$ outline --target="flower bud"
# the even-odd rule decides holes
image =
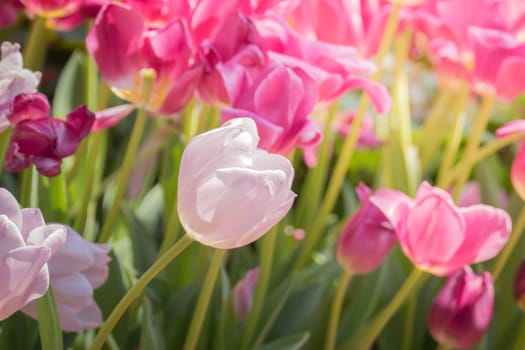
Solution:
[[[260,268],[255,268],[248,271],[240,281],[238,281],[233,290],[233,305],[235,313],[238,319],[242,320],[246,318],[250,312],[252,307],[255,288],[257,284],[259,273]]]
[[[259,139],[254,121],[247,118],[238,118],[231,121],[218,128],[199,135],[190,141],[183,154],[179,174],[177,207],[181,223],[188,235],[202,244],[222,249],[231,249],[246,245],[258,239],[280,220],[291,208],[295,195],[291,190],[294,171],[290,161],[286,158],[256,148]]]
[[[351,273],[367,274],[377,268],[382,262],[397,240],[394,229],[386,217],[369,199],[372,194],[371,190],[365,184],[360,184],[356,190],[358,196],[361,201],[361,205],[358,211],[351,219],[346,226],[339,240],[337,250],[337,256],[340,264]]]
[[[525,311],[525,259],[519,266],[516,273],[514,283],[514,288],[515,298],[519,308],[523,311]]]
[[[491,275],[487,271],[482,275],[477,275],[470,270],[470,266],[457,271],[448,277],[443,287],[434,300],[430,311],[429,328],[432,335],[439,343],[451,348],[470,348],[484,335],[489,325],[492,316],[494,300],[494,289]]]

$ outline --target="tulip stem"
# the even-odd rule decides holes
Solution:
[[[95,338],[89,350],[99,350],[103,345],[112,330],[124,313],[134,300],[140,296],[146,286],[171,262],[194,241],[189,236],[185,235],[163,255],[137,280],[120,301],[103,324]]]
[[[461,161],[469,164],[459,176],[454,187],[454,199],[457,201],[462,190],[468,179],[473,166],[472,159],[476,157],[477,150],[489,120],[492,109],[496,98],[492,95],[485,95],[478,113],[475,117],[473,129],[470,135],[466,146],[464,155],[461,160]]]
[[[492,270],[493,281],[495,282],[501,274],[505,265],[510,257],[520,239],[525,228],[525,205],[523,205],[521,210],[514,225],[513,229],[508,242],[505,246],[501,253],[499,254]]]
[[[272,228],[262,239],[262,245],[259,257],[260,271],[258,276],[254,298],[247,322],[240,344],[240,349],[248,349],[259,324],[260,316],[267,294],[271,274],[274,255],[277,230],[278,225]]]
[[[213,290],[221,267],[226,255],[227,250],[220,249],[216,249],[213,256],[202,287],[197,303],[195,312],[194,312],[190,326],[183,349],[186,350],[192,350],[196,348],[201,330],[208,308]]]
[[[38,16],[32,21],[24,51],[24,63],[27,68],[33,71],[38,71],[42,68],[47,50],[47,39],[48,31],[45,25],[45,18]]]
[[[503,148],[521,140],[523,138],[523,134],[519,133],[515,133],[507,136],[503,138],[498,139],[479,148],[475,155],[467,161],[463,161],[458,164],[448,172],[443,179],[439,186],[443,188],[448,188],[459,175],[465,172],[469,168],[473,167],[478,162]]]
[[[38,323],[40,335],[42,350],[63,350],[63,344],[60,320],[51,286],[50,285],[48,291],[41,297],[37,301],[38,319]]]
[[[372,344],[383,328],[411,294],[416,292],[428,277],[428,276],[424,271],[414,268],[394,297],[387,306],[383,309],[379,315],[375,317],[372,321],[365,326],[364,332],[359,332],[359,338],[357,341],[358,346],[357,349],[364,350],[371,348]]]
[[[453,123],[445,151],[438,173],[438,177],[437,183],[441,183],[443,178],[451,169],[454,163],[457,152],[460,146],[465,122],[465,114],[466,103],[468,98],[469,88],[467,84],[463,83],[460,90],[461,90],[455,105],[453,118]]]
[[[117,218],[120,207],[120,203],[123,197],[129,181],[131,172],[137,153],[139,145],[147,120],[148,115],[147,110],[143,107],[138,110],[135,122],[129,142],[125,153],[124,160],[119,175],[116,192],[113,198],[112,205],[101,230],[98,242],[105,243],[110,239],[114,224]],[[140,73],[143,80],[143,93],[145,97],[145,101],[148,101],[155,78],[155,71],[148,69],[142,69]]]
[[[331,177],[329,181],[329,185],[316,218],[315,224],[305,238],[304,244],[294,265],[294,269],[301,268],[306,264],[317,244],[320,238],[326,219],[335,205],[342,186],[358,140],[364,116],[370,104],[370,97],[362,93],[357,111],[352,123],[350,130],[345,139]],[[380,80],[382,73],[382,62],[391,45],[396,32],[399,19],[399,13],[401,8],[401,4],[394,4],[388,20],[386,26],[376,57],[376,63],[378,70],[373,77],[376,80]]]
[[[340,280],[338,286],[332,305],[331,309],[329,322],[325,346],[325,350],[331,350],[335,349],[336,344],[339,321],[342,309],[342,306],[347,289],[352,276],[352,274],[345,270],[342,275]]]
[[[513,350],[523,350],[525,347],[525,315],[524,317],[522,312],[522,319],[516,333],[517,335],[516,340],[514,344]]]

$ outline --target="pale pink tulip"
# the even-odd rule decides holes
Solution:
[[[2,131],[10,125],[6,115],[10,113],[10,103],[18,94],[35,92],[40,81],[41,75],[39,72],[34,72],[23,68],[23,58],[20,52],[20,47],[18,43],[2,42],[1,47],[0,74],[0,131]]]
[[[243,320],[248,316],[250,312],[252,307],[254,294],[258,279],[260,269],[258,267],[248,271],[241,280],[237,282],[232,291],[233,303],[233,307],[236,315],[238,319]]]
[[[191,140],[183,153],[179,174],[177,207],[181,223],[188,236],[205,245],[223,249],[236,248],[251,243],[259,238],[280,220],[291,208],[295,195],[291,190],[294,171],[290,161],[286,158],[256,148],[259,140],[255,123],[249,118],[239,118],[231,121],[218,128],[199,135]]]
[[[476,275],[470,268],[466,267],[449,276],[445,284],[432,303],[429,320],[429,329],[434,339],[446,347],[458,349],[465,349],[473,347],[485,333],[490,323],[492,317],[494,301],[494,287],[490,273],[486,272],[482,275]]]
[[[394,228],[386,217],[374,204],[369,201],[372,191],[365,184],[361,184],[355,189],[361,202],[358,212],[348,222],[339,239],[337,247],[337,257],[340,265],[350,273],[355,274],[365,274],[373,271],[380,265],[393,247],[397,240]]]
[[[68,226],[64,226],[67,230],[67,238],[63,247],[58,250],[48,263],[50,281],[61,322],[62,330],[70,332],[77,332],[98,327],[103,321],[101,311],[93,298],[93,291],[106,281],[108,274],[108,264],[111,259],[108,255],[111,246],[104,244],[98,244],[85,241],[81,236]],[[37,319],[37,307],[34,301],[23,308],[23,312]]]
[[[509,238],[511,227],[511,220],[509,215],[503,210],[486,205],[476,205],[458,208],[454,203],[449,193],[441,189],[424,182],[419,187],[414,200],[399,191],[391,190],[378,190],[370,199],[385,215],[395,228],[401,247],[409,259],[419,268],[439,276],[445,276],[467,265],[487,260],[497,255]]]
[[[297,147],[308,148],[316,146],[322,138],[321,132],[315,123],[308,117],[311,112],[316,101],[315,92],[315,82],[301,69],[287,67],[279,64],[269,65],[263,72],[261,72],[248,90],[243,91],[233,106],[235,108],[222,108],[221,113],[222,121],[245,117],[251,118],[255,121],[261,140],[259,147],[273,153],[287,154]]]
[[[20,209],[18,202],[7,190],[0,188],[0,262],[0,319],[4,319],[34,300],[44,295],[49,287],[49,277],[48,262],[64,244],[66,237],[66,229],[60,225],[46,225],[39,209],[34,208]]]
[[[525,142],[522,142],[520,147],[518,151],[515,156],[511,169],[511,181],[515,191],[516,191],[521,198],[525,200]],[[525,120],[513,120],[496,130],[496,135],[499,137],[504,137],[512,134],[517,133],[525,134]]]

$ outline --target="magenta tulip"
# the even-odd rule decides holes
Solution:
[[[393,247],[397,240],[394,229],[389,221],[383,213],[374,204],[369,201],[372,191],[365,184],[361,184],[355,189],[361,202],[359,210],[349,221],[339,239],[337,247],[337,257],[339,262],[349,273],[366,274],[376,269],[383,261]]]
[[[522,261],[519,266],[515,274],[514,285],[514,294],[516,302],[519,307],[522,311],[525,311],[525,261]]]
[[[429,320],[429,328],[432,335],[439,343],[451,348],[466,349],[475,345],[485,333],[491,321],[494,301],[494,287],[490,273],[486,272],[482,275],[477,275],[468,267],[456,272],[447,278],[445,284],[432,303]]]
[[[183,154],[179,173],[177,206],[181,223],[188,236],[205,245],[225,249],[236,248],[250,243],[258,239],[280,220],[291,208],[295,195],[291,190],[294,173],[293,167],[288,159],[256,148],[259,140],[255,124],[251,119],[239,118],[226,123],[220,128],[198,135],[189,142]]]
[[[498,254],[508,239],[511,231],[511,220],[509,215],[503,210],[486,205],[474,205],[467,207],[457,207],[448,192],[424,182],[419,187],[414,200],[400,192],[392,190],[378,190],[369,200],[380,209],[390,221],[395,229],[401,246],[404,252],[417,267],[438,276],[445,276],[465,266],[487,260]]]

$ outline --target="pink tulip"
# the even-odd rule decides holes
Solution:
[[[73,29],[86,22],[87,20],[94,19],[103,6],[113,1],[111,0],[83,0],[79,7],[73,12],[69,14],[64,16],[47,18],[46,23],[47,26],[59,31],[69,31]]]
[[[230,12],[218,26],[212,37],[203,41],[199,53],[200,60],[205,63],[204,73],[199,86],[199,93],[202,98],[210,103],[222,102],[227,103],[234,103],[242,91],[246,90],[253,80],[253,76],[260,71],[266,62],[266,58],[261,39],[253,24],[249,19],[238,12]]]
[[[19,1],[20,0],[5,0],[0,3],[0,29],[8,27],[17,21],[18,13],[23,7]]]
[[[525,261],[522,261],[519,266],[515,274],[514,283],[514,294],[516,302],[519,308],[523,311],[525,311]]]
[[[361,184],[357,187],[356,191],[361,202],[360,208],[347,224],[340,237],[337,247],[337,257],[339,262],[349,273],[356,274],[365,274],[373,271],[380,265],[393,247],[397,240],[394,229],[387,218],[374,204],[369,201],[372,191],[365,184]]]
[[[480,187],[478,182],[472,181],[466,184],[461,193],[460,197],[458,201],[458,206],[465,207],[482,203],[482,195]],[[498,206],[505,209],[508,205],[508,195],[504,190],[500,190],[499,197]]]
[[[315,123],[308,117],[312,110],[316,100],[315,93],[315,84],[302,69],[289,68],[279,64],[269,66],[259,74],[249,89],[242,92],[232,108],[222,108],[221,113],[222,121],[245,117],[251,118],[255,121],[261,140],[259,147],[273,153],[287,154],[297,147],[308,148],[316,146],[322,138],[321,132]]]
[[[233,305],[235,313],[238,319],[243,320],[248,316],[250,312],[252,307],[254,294],[258,279],[259,273],[259,268],[255,268],[248,271],[241,280],[237,282],[232,291],[233,299]]]
[[[295,195],[291,190],[294,171],[289,159],[256,148],[259,140],[255,123],[249,118],[233,119],[221,127],[199,135],[191,140],[183,153],[179,174],[177,207],[181,223],[188,236],[205,245],[223,249],[235,248],[249,244],[258,239],[280,220],[291,208]]]
[[[48,289],[49,279],[48,262],[64,244],[66,237],[66,230],[60,225],[46,225],[39,209],[34,208],[20,209],[19,205],[16,200],[7,190],[0,188],[0,235],[1,239],[0,262],[0,319],[4,319],[23,307],[30,302],[44,295]]]
[[[423,182],[418,189],[414,200],[400,192],[392,190],[378,190],[370,199],[385,215],[394,227],[402,249],[411,261],[419,268],[439,276],[445,276],[467,265],[487,260],[497,255],[509,238],[511,227],[511,219],[505,211],[486,205],[476,205],[459,208],[455,206],[449,193],[439,188],[430,186],[427,182]]]
[[[61,17],[70,15],[79,9],[83,5],[84,0],[19,0],[24,6],[27,14],[32,17],[36,15],[43,17]]]
[[[525,200],[525,144],[523,141],[514,159],[511,169],[511,181],[515,191],[516,191],[521,198]],[[495,132],[498,137],[504,137],[516,133],[520,133],[525,134],[525,120],[514,120],[501,127]]]
[[[6,115],[10,113],[10,105],[13,99],[18,95],[22,93],[30,93],[35,92],[40,81],[41,75],[39,72],[34,72],[23,68],[23,59],[21,54],[19,45],[8,42],[2,42],[1,47],[0,74],[0,131],[2,131],[10,125]]]
[[[122,2],[130,6],[135,11],[141,13],[144,17],[148,27],[151,28],[162,28],[164,27],[175,18],[179,17],[182,18],[189,19],[192,10],[195,5],[190,4],[190,0],[179,0],[175,1],[165,0],[123,0]]]
[[[112,3],[105,6],[99,13],[92,28],[87,36],[86,43],[88,49],[97,63],[100,73],[119,97],[129,101],[135,105],[145,107],[150,111],[159,114],[170,114],[181,110],[192,97],[201,75],[202,65],[192,64],[192,47],[187,25],[183,19],[175,18],[164,27],[156,29],[149,29],[142,14],[123,4],[117,3]],[[154,69],[156,76],[150,98],[146,101],[143,95],[143,83],[140,77],[140,71],[145,68]]]
[[[62,330],[70,332],[77,332],[98,327],[103,321],[101,311],[93,298],[93,291],[104,283],[108,276],[108,264],[111,259],[108,255],[111,246],[104,244],[99,244],[87,242],[69,226],[65,226],[67,230],[67,238],[64,244],[48,262],[50,281],[60,318]],[[23,308],[23,312],[37,319],[37,307],[34,301]]]
[[[494,301],[494,287],[490,273],[486,272],[482,275],[477,275],[468,267],[456,272],[447,278],[445,284],[432,303],[429,320],[429,328],[432,335],[439,343],[448,347],[462,349],[470,348],[478,342],[486,331],[491,321]]]
[[[11,105],[11,114],[7,117],[14,127],[4,162],[4,166],[8,171],[17,172],[26,168],[33,162],[39,172],[46,176],[54,176],[60,174],[62,159],[74,153],[82,139],[88,135],[95,119],[93,114],[84,106],[78,107],[67,115],[66,121],[48,116],[50,108],[46,96],[35,92],[35,94],[19,94],[13,101]]]
[[[298,68],[302,70],[312,79],[316,82],[317,96],[320,101],[331,101],[339,97],[348,90],[361,89],[367,93],[378,113],[385,113],[390,107],[390,98],[385,88],[381,85],[371,81],[365,77],[376,71],[375,64],[359,57],[356,51],[353,47],[332,44],[305,38],[292,31],[286,23],[276,18],[268,17],[254,22],[262,37],[271,60],[292,68]]]

